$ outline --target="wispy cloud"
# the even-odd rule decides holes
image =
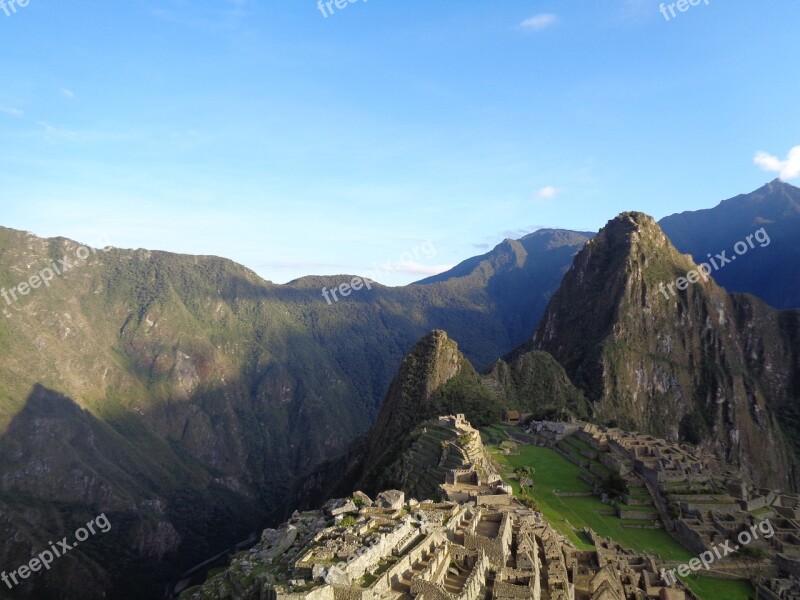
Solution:
[[[67,88],[61,88],[59,92],[62,97],[71,100],[76,98],[76,94],[71,90]]]
[[[41,129],[41,134],[46,141],[51,142],[62,140],[76,140],[80,135],[76,132],[63,127],[57,126],[47,122],[40,121],[36,123]]]
[[[11,107],[4,106],[0,105],[0,113],[15,117],[20,117],[24,114],[21,110]]]
[[[209,31],[238,29],[243,22],[248,13],[246,6],[249,0],[225,0],[221,7],[209,8],[200,2],[173,2],[173,8],[164,8],[160,7],[152,10],[152,15],[160,19],[190,28]]]
[[[562,191],[560,189],[553,186],[546,186],[541,188],[534,193],[534,200],[546,200],[554,198]]]
[[[417,275],[436,275],[452,269],[454,265],[428,265],[414,261],[400,261],[392,263],[389,267],[383,270],[394,273]]]
[[[549,13],[540,13],[523,21],[520,25],[523,29],[534,31],[542,31],[556,24],[559,20],[557,15]]]
[[[786,159],[782,160],[775,156],[762,151],[755,154],[754,163],[767,172],[777,172],[782,180],[791,180],[800,177],[800,145],[794,147],[790,150]]]
[[[326,270],[337,269],[345,269],[349,266],[342,263],[336,263],[313,261],[301,261],[262,261],[254,263],[254,268],[264,268],[284,270],[290,270],[305,269],[310,273],[320,269]]]

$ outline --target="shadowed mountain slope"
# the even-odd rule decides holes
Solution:
[[[76,554],[86,572],[98,573],[96,593],[113,589],[116,598],[140,593],[119,581],[133,555],[139,561],[140,583],[157,587],[164,571],[148,567],[160,561],[177,572],[247,536],[242,533],[284,502],[296,478],[346,450],[353,440],[370,429],[401,358],[431,329],[445,327],[454,332],[475,362],[488,364],[530,333],[538,316],[529,313],[522,319],[508,316],[489,290],[498,278],[510,283],[519,263],[505,261],[505,244],[486,256],[481,278],[389,288],[376,284],[330,306],[321,296],[322,287],[334,288],[350,277],[309,277],[281,286],[263,280],[250,270],[225,259],[140,250],[88,250],[64,238],[46,239],[0,227],[0,286],[10,300],[0,300],[0,485],[0,497],[26,499],[3,504],[5,531],[27,530],[27,544],[4,544],[0,552],[5,564],[21,564],[39,540],[52,534],[52,512],[83,514],[84,506],[115,513],[116,521],[135,522],[127,544],[109,550],[98,563]],[[67,398],[78,410],[55,415],[59,434],[70,440],[86,431],[85,418],[108,434],[94,436],[95,452],[65,452],[59,444],[24,445],[17,435],[30,400],[40,388]],[[529,270],[541,260],[547,282],[557,281],[582,242],[579,236],[568,243],[540,244],[542,255],[523,257]],[[64,258],[73,266],[32,290],[19,285]],[[199,516],[215,510],[219,518],[201,518],[190,527],[186,515],[177,514],[188,507]],[[88,475],[62,481],[53,468],[42,465]],[[175,486],[161,479],[160,469],[181,475]],[[160,506],[164,513],[153,522],[143,506]],[[121,510],[111,500],[123,496],[129,503]],[[38,589],[30,593],[46,599],[48,592]],[[140,463],[129,456],[156,457]],[[192,499],[172,492],[182,488]],[[560,232],[538,236],[557,239]]]
[[[671,215],[661,220],[659,224],[675,246],[683,253],[690,253],[697,263],[708,262],[708,256],[726,250],[732,255],[734,245],[763,227],[770,242],[761,248],[761,244],[714,274],[715,281],[729,291],[751,293],[777,309],[800,308],[800,194],[800,189],[777,179],[755,191],[724,201],[714,208]]]

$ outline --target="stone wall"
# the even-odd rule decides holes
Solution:
[[[564,442],[560,442],[553,448],[565,458],[574,464],[584,469],[588,469],[590,465],[590,461],[587,459],[574,456],[569,450],[569,446]],[[566,446],[566,449],[561,446]]]
[[[659,513],[655,510],[625,509],[620,506],[618,510],[620,518],[624,519],[641,520],[649,520],[651,521],[659,519]]]
[[[325,586],[334,590],[334,600],[366,600],[369,596],[364,589],[359,589],[347,586]]]
[[[412,596],[418,596],[423,593],[425,600],[453,600],[454,596],[446,592],[439,586],[425,580],[417,578],[412,583],[411,590]]]
[[[600,452],[608,452],[608,443],[605,437],[599,438],[592,434],[595,433],[599,433],[594,429],[590,429],[585,426],[576,433],[576,437],[588,443],[591,447]]]
[[[782,570],[796,577],[800,578],[800,561],[790,558],[784,555],[779,554],[776,561],[777,566]]]
[[[478,559],[472,571],[468,577],[461,594],[459,595],[459,599],[464,600],[477,600],[483,587],[486,582],[486,576],[489,569],[490,565],[485,555],[481,554]]]
[[[417,561],[421,559],[423,554],[427,552],[431,554],[435,552],[437,547],[441,546],[444,542],[445,538],[441,533],[436,532],[429,535],[411,551],[405,555],[385,573],[380,576],[369,588],[374,597],[380,597],[387,593],[391,588],[393,583],[401,577],[406,571],[410,570]]]
[[[511,550],[513,531],[511,519],[509,513],[504,513],[501,518],[500,528],[497,537],[492,539],[477,534],[474,527],[464,533],[464,545],[467,549],[485,553],[491,562],[495,564],[504,565]],[[479,515],[473,521],[472,525],[476,526],[481,516]]]
[[[700,554],[708,549],[704,540],[699,533],[690,527],[683,519],[673,521],[675,528],[671,533],[679,542],[690,549],[696,554]]]
[[[481,495],[476,497],[476,504],[479,506],[506,506],[512,504],[514,501],[514,497],[507,494],[499,494],[495,495]]]
[[[438,583],[433,580],[434,576],[439,570],[443,563],[450,561],[449,543],[445,542],[441,547],[436,550],[429,563],[425,569],[412,582],[412,586],[411,590],[414,594],[415,584],[419,581],[425,580],[434,583]]]
[[[611,453],[604,453],[599,456],[600,462],[612,471],[617,472],[622,472],[623,475],[628,473],[630,469],[623,466],[623,462],[614,457]]]
[[[277,592],[275,597],[278,600],[339,600],[339,597],[335,595],[335,591],[333,587],[329,585],[324,585],[308,592],[298,593],[285,593]],[[341,599],[343,600],[360,600],[357,598],[348,599]]]
[[[413,526],[407,521],[388,534],[382,535],[377,543],[370,547],[363,546],[359,551],[359,556],[348,563],[343,571],[353,580],[357,579],[361,577],[379,562],[381,558],[390,555],[395,546],[406,536],[414,530]]]
[[[541,596],[541,583],[538,571],[519,571],[514,569],[503,567],[497,574],[494,586],[494,597],[501,599],[511,599],[522,598],[527,599],[540,600]]]
[[[450,520],[445,527],[446,530],[455,533],[464,523],[467,518],[472,512],[465,507],[462,507],[456,514],[452,516]]]
[[[494,582],[494,597],[504,599],[515,599],[513,598],[528,599],[533,598],[536,600],[541,597],[533,594],[533,591],[530,586],[522,586],[499,581]]]
[[[717,504],[713,503],[705,504],[701,502],[694,502],[680,501],[682,511],[688,513],[698,511],[702,514],[710,512],[731,515],[735,514],[741,511],[741,510],[738,504]]]
[[[512,432],[507,432],[507,436],[511,439],[520,443],[534,445],[541,445],[547,441],[543,438],[536,435],[527,434],[519,430],[516,430]]]
[[[764,508],[768,506],[768,498],[764,496],[759,496],[746,500],[739,500],[739,505],[741,509],[746,512],[750,512]]]

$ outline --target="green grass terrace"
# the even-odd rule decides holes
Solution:
[[[589,493],[593,491],[591,486],[580,477],[583,470],[557,452],[548,448],[520,444],[517,448],[519,454],[503,455],[499,447],[500,442],[508,439],[505,433],[508,425],[494,425],[481,430],[482,439],[501,469],[503,478],[511,484],[516,495],[533,501],[539,510],[553,527],[568,537],[580,549],[594,548],[581,531],[586,527],[634,551],[655,556],[671,561],[687,561],[695,556],[662,529],[639,529],[623,527],[623,523],[645,525],[647,521],[623,520],[613,514],[613,507],[603,503],[595,496],[568,497],[559,496],[558,492],[575,493]],[[683,580],[696,596],[704,600],[748,600],[755,597],[755,590],[748,582],[716,579],[694,575]],[[535,473],[532,477],[534,488],[523,494],[513,472],[517,467],[534,467]],[[634,487],[629,490],[629,497],[650,497],[645,487]],[[591,448],[580,440],[571,437],[567,443],[577,451]]]
[[[505,438],[503,426],[493,426],[482,432],[489,451],[500,466],[504,479],[511,484],[517,497],[531,499],[551,525],[570,539],[578,548],[591,549],[591,544],[578,532],[587,527],[635,551],[659,557],[665,560],[689,560],[694,556],[663,529],[642,529],[623,527],[623,520],[616,515],[612,506],[603,503],[596,496],[574,497],[561,496],[557,493],[593,493],[592,487],[579,476],[583,470],[555,451],[547,448],[519,444],[519,455],[504,455],[495,444]],[[533,467],[536,471],[533,476],[534,488],[523,493],[513,473],[514,469],[523,466]],[[642,524],[637,521],[628,524]]]

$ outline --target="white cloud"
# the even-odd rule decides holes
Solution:
[[[20,117],[23,115],[23,111],[12,107],[0,106],[0,113],[15,117]]]
[[[63,127],[57,126],[47,122],[40,121],[36,123],[41,129],[41,133],[44,139],[49,142],[53,142],[59,140],[75,140],[80,136],[77,132]]]
[[[537,31],[542,31],[556,24],[558,21],[557,15],[548,13],[542,13],[534,16],[523,21],[520,25],[522,28]]]
[[[61,89],[60,90],[60,95],[65,98],[68,99],[75,99],[76,95],[73,91],[67,88],[63,88]]]
[[[392,272],[415,275],[436,275],[448,271],[455,266],[451,264],[433,265],[428,265],[414,261],[405,261],[403,262],[394,263],[391,273]]]
[[[455,266],[451,264],[429,265],[413,260],[405,260],[401,261],[391,261],[384,263],[374,263],[370,269],[362,270],[363,275],[380,282],[388,274],[401,274],[417,276],[429,276],[438,275],[451,269]]]
[[[754,158],[754,163],[759,166],[764,170],[770,172],[776,172],[782,180],[790,180],[800,177],[800,145],[791,148],[785,161],[776,156],[768,154],[765,152],[757,152]]]
[[[551,186],[545,186],[536,191],[534,195],[535,199],[540,200],[545,200],[555,198],[559,194],[561,190],[555,187]]]

